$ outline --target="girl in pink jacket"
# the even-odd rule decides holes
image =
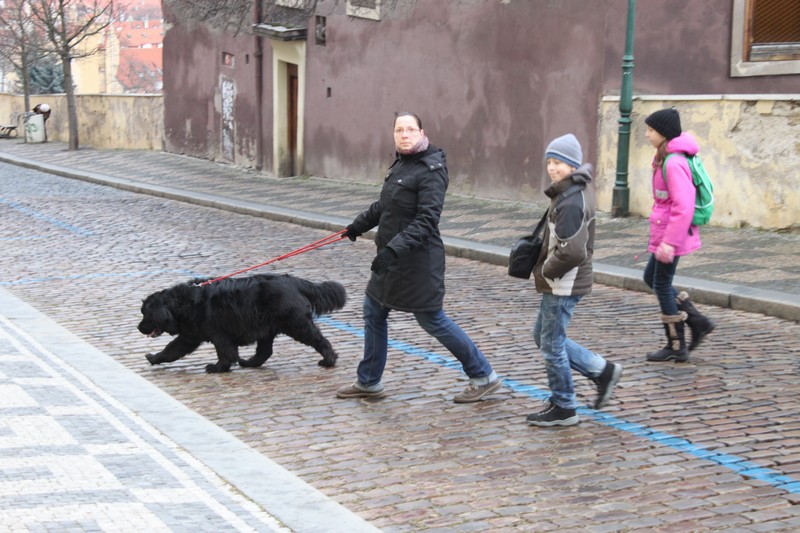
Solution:
[[[654,292],[658,299],[667,340],[666,347],[647,354],[647,360],[686,362],[689,357],[688,352],[693,350],[716,326],[694,307],[686,292],[678,292],[672,285],[679,258],[701,248],[698,226],[692,225],[696,193],[687,159],[681,156],[669,157],[664,168],[664,161],[670,153],[694,156],[699,150],[696,140],[688,133],[682,132],[678,110],[672,108],[658,111],[644,119],[647,126],[646,136],[650,143],[657,150],[652,164],[653,170],[652,186],[654,202],[649,219],[650,235],[648,251],[652,253],[644,272],[644,281]],[[685,339],[685,324],[689,325],[693,336],[688,348]],[[661,169],[666,169],[666,177]]]

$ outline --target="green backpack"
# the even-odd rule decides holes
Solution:
[[[665,159],[662,168],[662,175],[666,184],[666,164],[668,159],[675,155],[680,155],[686,158],[691,172],[693,183],[696,189],[696,194],[694,214],[692,221],[692,225],[704,225],[708,223],[712,215],[714,204],[713,185],[709,176],[699,156],[690,156],[683,154],[679,154],[671,153]]]

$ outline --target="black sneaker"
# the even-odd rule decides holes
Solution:
[[[612,395],[613,390],[622,375],[623,369],[622,365],[607,362],[599,377],[592,379],[596,385],[598,393],[594,406],[595,409],[600,409],[606,406]]]
[[[538,413],[528,415],[526,419],[529,425],[550,427],[548,426],[569,426],[578,424],[580,420],[575,409],[566,409],[555,405],[551,400],[547,400],[545,409]]]

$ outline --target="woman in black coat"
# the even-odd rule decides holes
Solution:
[[[381,378],[387,361],[389,311],[395,310],[413,313],[420,326],[445,346],[461,363],[470,380],[470,385],[453,399],[458,403],[476,402],[498,389],[501,383],[484,355],[467,335],[443,312],[445,253],[438,225],[448,184],[448,173],[444,151],[430,144],[422,128],[420,118],[411,113],[398,113],[395,118],[393,131],[397,154],[386,178],[379,199],[353,220],[343,236],[353,240],[377,225],[376,243],[378,252],[371,265],[372,272],[364,300],[365,342],[363,360],[359,363],[356,382],[337,391],[339,398],[366,397],[383,397],[385,393]]]

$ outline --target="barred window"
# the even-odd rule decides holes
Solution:
[[[800,73],[800,0],[733,0],[733,22],[731,46],[731,76],[748,76],[794,74]]]
[[[800,59],[800,0],[751,0],[750,34],[749,61]]]

